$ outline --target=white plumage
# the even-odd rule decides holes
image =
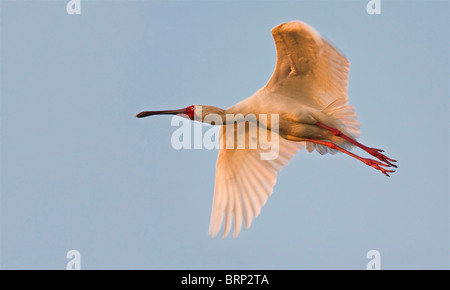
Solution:
[[[316,31],[306,23],[295,21],[276,26],[272,31],[277,53],[277,62],[274,72],[267,84],[250,97],[225,110],[216,107],[194,105],[181,110],[163,111],[149,111],[138,113],[137,118],[160,114],[181,114],[193,120],[212,123],[204,118],[216,114],[222,122],[220,137],[221,148],[218,155],[214,195],[209,230],[209,235],[216,236],[224,224],[223,238],[228,235],[234,223],[233,237],[238,236],[243,222],[247,229],[272,193],[278,173],[303,146],[310,152],[315,150],[322,154],[341,151],[388,175],[394,170],[388,170],[382,167],[398,167],[392,163],[396,161],[381,154],[382,150],[364,146],[356,141],[359,136],[359,124],[353,107],[348,104],[347,90],[350,62]],[[257,130],[258,134],[276,131],[279,142],[275,142],[278,156],[264,160],[261,156],[274,142],[269,142],[262,138],[252,138],[252,130]],[[265,114],[267,118],[257,118],[257,125],[253,127],[248,123],[245,130],[237,130],[237,123],[227,121],[227,114],[243,116]],[[382,161],[363,158],[348,151],[355,145]],[[247,140],[243,149],[237,149],[237,141],[240,136]],[[278,117],[274,120],[270,117],[274,115]],[[245,118],[237,122],[245,123]],[[228,149],[227,144],[235,145]],[[228,136],[227,131],[233,133]]]

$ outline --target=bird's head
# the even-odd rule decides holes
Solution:
[[[201,120],[201,107],[203,106],[197,105],[192,105],[190,106],[182,109],[174,110],[152,111],[145,111],[141,112],[136,115],[137,118],[141,118],[154,115],[179,115],[183,117],[188,118],[192,120]]]

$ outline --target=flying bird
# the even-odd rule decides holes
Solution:
[[[374,168],[388,177],[397,161],[382,154],[383,150],[365,146],[355,140],[359,137],[359,124],[353,107],[348,104],[347,89],[350,62],[313,28],[304,22],[294,21],[276,26],[272,29],[277,55],[276,67],[268,83],[250,97],[227,109],[221,109],[213,106],[193,105],[180,110],[146,111],[136,114],[138,118],[161,114],[178,115],[194,120],[221,126],[219,141],[221,145],[216,166],[215,188],[209,230],[209,235],[216,236],[224,223],[223,238],[228,235],[234,222],[234,237],[238,236],[243,223],[248,230],[254,218],[258,216],[262,207],[272,193],[276,180],[277,174],[301,148],[305,147],[310,152],[315,150],[321,154],[342,152]],[[255,138],[250,138],[250,126],[245,127],[244,132],[237,130],[237,123],[247,121],[242,117],[228,120],[226,116],[246,116],[250,114],[255,115],[258,130],[276,131],[278,138],[276,158],[261,159],[261,155],[268,147],[259,139],[254,147],[250,146]],[[355,146],[360,148],[379,160],[361,157],[349,151]],[[244,134],[248,141],[243,147],[235,146],[239,134]],[[218,116],[220,120],[212,121],[206,117],[210,115]],[[277,119],[258,117],[264,114],[269,116],[276,115]],[[232,130],[231,139],[225,132]]]

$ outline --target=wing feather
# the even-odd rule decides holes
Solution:
[[[304,145],[301,143],[288,141],[280,137],[278,147],[279,153],[277,158],[273,160],[261,160],[261,153],[266,152],[261,147],[259,141],[256,149],[250,149],[248,145],[243,149],[226,149],[226,142],[234,142],[237,140],[227,140],[228,136],[222,132],[224,127],[228,130],[236,130],[235,125],[227,125],[221,127],[219,139],[222,145],[219,154],[216,167],[216,172],[215,191],[213,201],[209,231],[209,235],[216,236],[224,223],[223,237],[227,236],[231,230],[234,217],[234,227],[233,236],[236,237],[239,233],[241,229],[243,220],[247,230],[250,226],[253,219],[258,216],[263,206],[271,194],[276,181],[277,174],[290,160],[300,149]],[[263,148],[270,148],[269,144],[264,144]],[[248,141],[248,127],[245,132]]]
[[[306,104],[315,105],[323,109],[337,99],[343,99],[346,105],[348,101],[347,97],[348,77],[350,65],[348,60],[339,52],[314,29],[305,23],[297,21],[277,25],[272,31],[277,51],[277,63],[273,74],[266,86],[266,88],[274,92],[300,99]]]
[[[237,187],[237,183],[231,183],[232,185],[232,189],[234,197],[234,214],[235,220],[234,218],[235,223],[234,232],[233,236],[237,236],[240,231],[242,225],[243,213],[243,202],[242,198],[241,189]]]
[[[244,216],[245,228],[247,229],[250,227],[252,220],[255,215],[256,211],[257,210],[253,209],[254,203],[251,202],[249,195],[249,191],[244,187],[237,187],[241,189],[241,193],[243,204],[244,212]],[[237,174],[236,176],[236,180],[237,184],[244,186],[245,186],[242,175]]]
[[[347,93],[350,62],[312,27],[305,23],[297,21],[277,25],[272,31],[277,51],[277,63],[273,75],[264,87],[277,95],[284,95],[300,102],[304,105],[316,108],[337,119],[346,131],[355,138],[359,137],[359,124],[353,107],[348,105],[348,98]],[[307,143],[307,151],[317,150],[321,154],[329,153],[333,154],[337,152],[322,145]],[[351,145],[347,144],[345,149],[351,149]]]
[[[227,204],[226,205],[226,211],[224,229],[224,237],[228,234],[231,228],[233,215],[232,215],[234,204],[234,198],[233,200],[234,195],[232,190],[233,190],[232,186],[231,185],[231,181],[230,179],[226,181],[225,193],[226,192],[230,193],[232,194],[227,194],[228,200]]]

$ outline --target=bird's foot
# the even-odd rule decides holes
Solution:
[[[366,146],[347,136],[337,129],[332,127],[330,127],[319,122],[318,122],[314,125],[316,125],[329,131],[332,132],[333,135],[338,136],[342,138],[360,148],[364,150],[381,161],[386,163],[389,167],[390,166],[397,168],[397,165],[396,165],[391,162],[397,162],[397,161],[388,157],[380,153],[384,151],[383,150],[374,148],[371,148]]]
[[[397,168],[397,165],[396,165],[391,162],[397,162],[397,161],[388,157],[381,153],[381,152],[385,152],[383,150],[374,148],[367,148],[366,151],[373,156],[377,158],[381,161],[384,162],[390,166]]]
[[[394,170],[389,170],[383,167],[390,167],[391,165],[375,160],[366,158],[366,159],[361,160],[366,164],[374,168],[381,171],[384,174],[389,177],[389,174],[387,173],[392,173],[396,171]]]

